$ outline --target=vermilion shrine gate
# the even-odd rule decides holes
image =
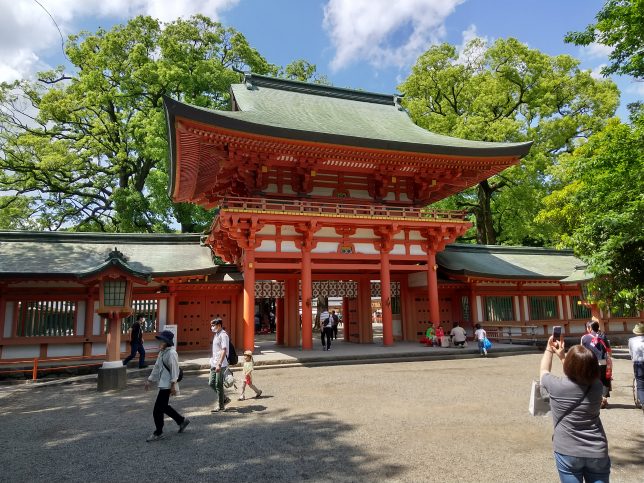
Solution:
[[[312,349],[312,306],[314,281],[330,281],[319,295],[342,296],[346,339],[357,342],[371,342],[371,280],[380,280],[384,345],[394,344],[393,305],[405,330],[395,332],[416,341],[417,310],[426,311],[429,323],[440,321],[436,255],[471,226],[462,212],[435,211],[423,207],[478,183],[515,163],[530,150],[530,143],[494,143],[470,141],[434,134],[414,125],[400,105],[398,97],[277,79],[247,74],[243,83],[231,86],[232,111],[211,111],[165,98],[171,149],[170,194],[175,202],[192,202],[209,208],[220,207],[207,240],[214,253],[225,261],[237,264],[244,278],[242,327],[244,349],[254,349],[254,319],[256,280],[277,286],[277,344]],[[426,300],[413,300],[407,287],[412,273],[426,277]]]

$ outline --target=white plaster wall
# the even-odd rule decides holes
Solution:
[[[86,301],[77,301],[77,312],[76,327],[75,334],[80,336],[84,336],[85,323],[86,305]]]
[[[92,332],[93,335],[100,335],[101,329],[101,318],[96,312],[99,306],[99,301],[95,301],[94,304]]]
[[[374,238],[374,233],[372,229],[357,228],[355,234],[350,237],[353,238]]]
[[[79,356],[83,355],[83,343],[80,344],[48,344],[47,351],[47,357],[56,357]]]
[[[395,240],[404,240],[405,238],[405,232],[403,231],[401,231],[397,233],[393,236],[394,241]]]
[[[410,255],[426,255],[426,252],[422,249],[420,245],[410,245]]]
[[[106,344],[104,343],[92,343],[91,355],[105,355],[106,353]]]
[[[275,184],[269,183],[264,190],[264,192],[269,193],[277,193],[277,185]]]
[[[379,252],[377,251],[372,243],[354,243],[354,245],[356,253],[367,254],[379,254]]]
[[[315,248],[310,252],[315,253],[337,253],[339,244],[338,242],[319,242]]]
[[[262,240],[261,245],[254,250],[257,252],[276,252],[277,250],[277,246],[275,241],[273,240]]]
[[[290,225],[283,225],[281,228],[281,235],[284,236],[297,236],[299,235],[295,230],[294,226]]]
[[[333,195],[333,193],[334,189],[325,187],[315,186],[313,190],[312,191],[312,195],[315,196],[329,197]]]
[[[282,252],[293,253],[297,253],[301,251],[295,246],[295,242],[293,241],[282,241],[281,246],[281,250]]]
[[[158,311],[159,313],[158,328],[159,331],[163,330],[163,329],[167,322],[168,318],[168,299],[160,299],[158,303],[159,303]]]
[[[275,235],[276,233],[276,226],[274,225],[265,225],[262,229],[257,232],[258,235]]]
[[[26,359],[35,358],[40,356],[40,345],[30,345],[24,346],[21,345],[17,346],[3,346],[2,357],[4,359]]]
[[[566,302],[566,309],[567,317],[570,321],[572,318],[572,312],[570,296],[566,296],[565,298]]]
[[[334,228],[328,227],[324,227],[326,228],[322,228],[318,231],[315,234],[316,237],[322,237],[339,238],[342,236],[338,234],[337,233]]]
[[[360,199],[371,199],[370,195],[369,195],[368,191],[364,190],[358,190],[352,189],[354,190],[348,190],[350,195],[350,197]]]
[[[396,244],[398,245],[394,245],[394,246],[390,252],[391,255],[405,255],[405,246],[402,244]]]
[[[408,275],[408,287],[427,287],[427,271],[422,271],[420,272],[413,272]]]
[[[483,313],[482,300],[481,296],[476,296],[477,319],[476,323],[477,322],[479,323],[483,322]]]
[[[530,315],[527,296],[523,296],[524,311],[526,318],[526,322],[530,320]]]
[[[409,239],[412,240],[422,240],[426,239],[420,234],[420,232],[415,230],[411,230],[409,233]]]
[[[561,319],[562,321],[565,317],[564,313],[563,308],[562,296],[558,296],[558,303],[559,310],[558,312],[560,321]]]
[[[295,192],[292,188],[290,184],[291,183],[286,183],[282,185],[282,193],[289,194],[295,194]]]
[[[12,324],[14,311],[14,302],[7,302],[6,305],[4,317],[4,326],[3,337],[7,338],[11,337]]]

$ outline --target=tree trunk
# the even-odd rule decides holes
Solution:
[[[492,195],[495,189],[490,186],[486,179],[478,184],[477,192],[478,198],[478,209],[474,210],[476,218],[477,232],[477,243],[482,244],[492,245],[496,244],[497,239],[493,223],[493,217],[491,207],[491,201]]]

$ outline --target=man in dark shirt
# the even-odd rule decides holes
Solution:
[[[131,354],[123,361],[123,365],[127,365],[135,356],[138,351],[139,354],[139,368],[144,368],[148,366],[145,363],[145,350],[143,346],[143,330],[146,320],[144,314],[137,314],[136,320],[132,325],[130,331]]]

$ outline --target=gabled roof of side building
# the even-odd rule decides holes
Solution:
[[[234,277],[224,275],[232,268],[215,264],[209,247],[200,245],[200,234],[123,234],[52,232],[14,232],[0,232],[0,277],[43,276],[72,276],[92,271],[104,265],[109,253],[116,248],[126,257],[128,266],[137,272],[146,273],[153,277],[216,274],[221,276],[222,281],[237,281],[242,279],[233,269]]]

